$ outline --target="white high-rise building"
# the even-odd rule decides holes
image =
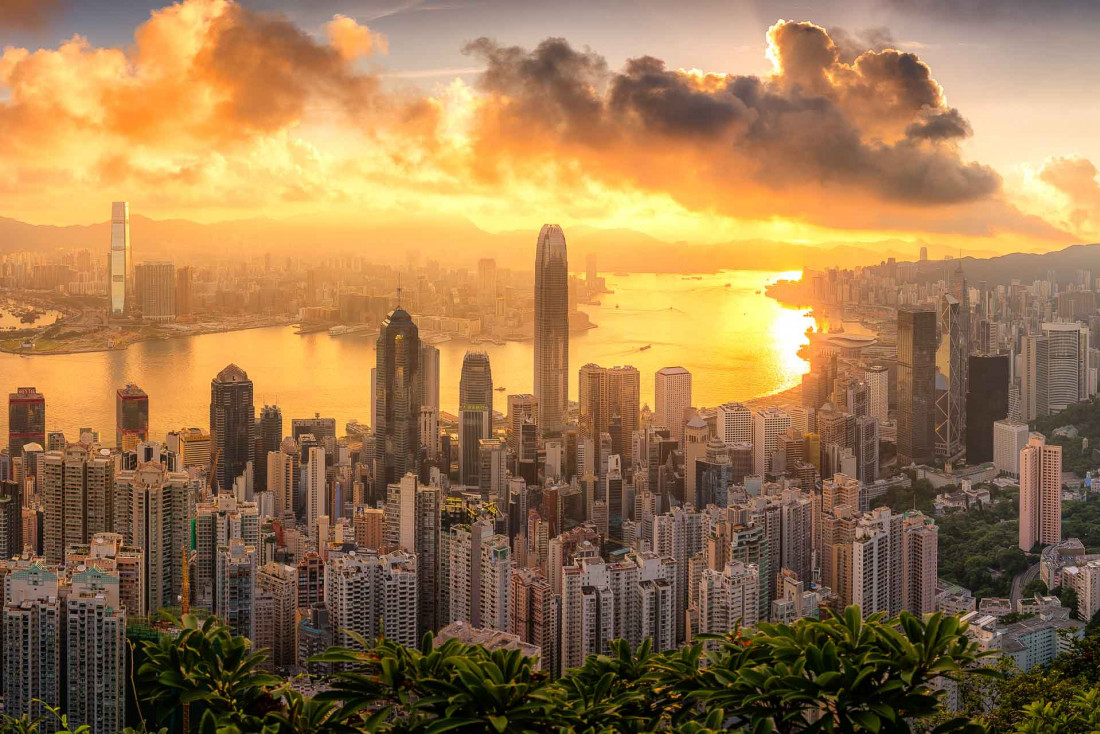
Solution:
[[[511,545],[506,536],[493,534],[493,524],[485,519],[469,525],[454,526],[450,532],[448,574],[449,572],[450,621],[465,621],[476,627],[508,631],[508,598],[512,565]]]
[[[1019,477],[1019,462],[1020,452],[1027,444],[1029,431],[1027,423],[1008,420],[1000,420],[993,423],[993,434],[994,452],[993,463],[998,472],[1014,477]]]
[[[753,416],[753,439],[754,473],[761,476],[771,473],[772,457],[776,449],[778,436],[786,431],[790,426],[790,416],[780,408],[774,407],[768,407],[757,411]]]
[[[753,443],[753,415],[750,409],[741,403],[734,402],[723,404],[717,408],[717,430],[718,438],[727,444],[738,443]]]
[[[326,515],[327,484],[326,477],[325,449],[321,446],[311,446],[308,451],[308,462],[305,469],[306,520],[309,534],[315,543],[324,543],[328,538],[317,538],[317,525],[322,516]]]
[[[681,366],[662,368],[655,373],[655,397],[656,409],[654,417],[656,424],[670,429],[672,437],[678,441],[680,446],[684,445],[683,435],[684,431],[685,411],[692,403],[692,374]]]
[[[699,633],[724,634],[734,629],[739,622],[742,626],[752,626],[759,622],[759,593],[760,585],[758,564],[747,564],[737,561],[729,561],[721,572],[707,568],[702,571],[698,599],[694,600],[699,610]]]
[[[880,423],[888,421],[889,397],[889,373],[887,367],[880,365],[871,365],[864,370],[863,378],[868,387],[868,414],[878,419]]]
[[[360,551],[332,556],[325,565],[325,602],[330,612],[335,645],[348,646],[355,643],[347,632],[353,632],[373,641],[384,631],[386,637],[405,646],[418,645],[418,614],[419,608],[416,558],[412,554],[399,550],[383,555],[373,551]]]
[[[1096,390],[1089,385],[1089,326],[1078,323],[1043,323],[1042,328],[1047,340],[1047,408],[1050,413],[1058,412],[1075,403],[1086,400]]]
[[[129,207],[127,202],[112,202],[111,238],[110,249],[108,255],[108,291],[111,316],[124,316],[131,307],[131,300],[133,292],[133,271],[129,224]]]

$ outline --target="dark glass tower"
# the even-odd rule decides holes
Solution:
[[[376,492],[401,479],[405,473],[417,471],[416,457],[419,447],[419,413],[422,402],[419,363],[420,345],[417,327],[408,313],[398,306],[382,323],[376,346],[375,409],[374,423],[375,435],[375,482]]]
[[[117,391],[116,398],[116,446],[123,450],[132,450],[137,444],[148,440],[149,416],[149,397],[138,385],[131,383]]]
[[[568,263],[566,241],[561,226],[548,224],[543,226],[538,237],[535,264],[534,392],[539,408],[538,424],[543,436],[560,435],[563,429],[567,412],[568,392],[569,337],[568,300]]]
[[[218,491],[231,491],[234,480],[245,472],[248,462],[255,464],[255,412],[253,400],[253,384],[243,369],[231,363],[211,381],[210,426],[212,460],[215,470],[212,474],[213,490]]]
[[[12,460],[21,456],[23,447],[29,443],[39,443],[44,449],[46,445],[45,418],[45,397],[33,387],[18,387],[16,393],[9,393],[9,414],[8,418],[9,440],[9,456]]]
[[[897,453],[899,468],[913,463],[931,465],[933,461],[935,442],[936,353],[937,345],[937,311],[933,308],[905,306],[898,309],[897,340],[897,386],[898,401],[897,424]]]
[[[1009,406],[1009,355],[999,355],[974,355],[969,357],[970,392],[967,399],[966,446],[967,462],[973,465],[993,461],[993,440],[994,422],[1007,418]]]
[[[254,467],[255,486],[258,491],[267,489],[267,457],[269,453],[279,452],[283,438],[283,420],[281,410],[278,405],[264,405],[260,413],[258,429],[258,450]]]
[[[460,452],[459,468],[461,484],[470,486],[479,485],[479,439],[492,437],[493,385],[489,356],[484,352],[467,352],[464,357],[460,381]]]

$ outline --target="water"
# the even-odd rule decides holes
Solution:
[[[25,356],[0,354],[0,391],[9,392],[20,386],[36,386],[47,398],[47,430],[62,429],[72,441],[80,427],[91,426],[110,442],[115,426],[114,390],[130,381],[139,384],[150,396],[150,431],[155,439],[169,431],[189,426],[208,427],[210,380],[230,361],[242,366],[254,382],[257,410],[264,402],[280,404],[288,433],[290,418],[311,416],[316,412],[336,419],[339,431],[352,418],[369,423],[369,372],[375,361],[374,337],[330,337],[326,332],[298,337],[290,327],[269,328],[139,343],[126,350],[80,354]],[[576,400],[576,369],[590,361],[606,366],[631,364],[641,370],[641,400],[653,407],[653,372],[664,366],[682,365],[693,373],[694,403],[712,406],[731,400],[743,400],[788,389],[796,385],[809,366],[796,354],[814,320],[806,310],[784,308],[761,292],[767,283],[793,274],[732,271],[687,279],[679,275],[637,274],[607,277],[607,286],[616,293],[601,296],[601,306],[581,306],[598,327],[572,337],[570,345],[571,399]],[[473,348],[489,352],[495,385],[508,391],[495,393],[494,408],[504,413],[507,393],[532,392],[532,342],[472,345],[456,340],[441,344],[441,410],[457,412],[459,375],[464,351]],[[7,424],[0,427],[5,445]]]
[[[33,322],[27,323],[22,321],[20,317],[15,314],[12,310],[26,305],[11,301],[0,301],[0,333],[4,330],[46,326],[52,324],[62,316],[60,311],[42,309]]]

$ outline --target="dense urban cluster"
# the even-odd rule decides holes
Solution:
[[[3,578],[2,689],[5,713],[38,717],[54,706],[98,734],[127,726],[128,643],[174,633],[162,610],[208,613],[267,655],[262,665],[308,694],[330,690],[345,667],[328,649],[381,638],[414,649],[425,637],[522,651],[549,682],[567,676],[594,654],[610,654],[616,640],[660,654],[742,628],[820,618],[826,609],[862,615],[964,615],[974,649],[1000,651],[1024,670],[1049,661],[1083,634],[1084,623],[1100,606],[1100,560],[1062,537],[1062,447],[1029,430],[1027,420],[1051,415],[1097,392],[1090,324],[1076,323],[1060,304],[1096,301],[1091,277],[1063,292],[1055,281],[972,288],[957,267],[939,281],[909,282],[904,262],[861,273],[808,273],[800,288],[823,308],[849,308],[852,319],[892,313],[869,334],[826,331],[811,333],[802,388],[755,407],[734,401],[708,408],[693,404],[691,371],[674,365],[654,373],[655,408],[641,405],[638,368],[588,363],[571,372],[569,345],[572,285],[565,236],[558,225],[544,225],[535,247],[533,394],[497,394],[488,353],[469,350],[458,375],[440,374],[439,351],[421,332],[432,319],[414,312],[400,287],[378,329],[375,366],[363,377],[370,418],[338,429],[334,418],[284,415],[278,405],[257,405],[246,368],[231,363],[211,378],[208,426],[151,428],[157,400],[132,383],[117,387],[114,437],[88,426],[72,437],[51,429],[45,393],[17,385],[8,400],[8,445],[0,457],[0,569]],[[888,502],[918,481],[954,490],[936,498],[938,513],[990,504],[989,482],[1019,486],[1019,548],[1041,547],[1044,585],[1074,587],[1080,609],[1067,609],[1055,595],[981,600],[939,578],[939,532],[934,515]],[[136,292],[147,316],[150,288],[176,299],[180,277],[132,267],[126,204],[116,204],[109,261],[109,315],[127,319]],[[459,380],[458,416],[440,410],[440,380]],[[491,265],[480,266],[486,308],[502,303]],[[604,288],[590,261],[584,288],[591,295]],[[939,680],[946,703],[959,705],[952,681]]]

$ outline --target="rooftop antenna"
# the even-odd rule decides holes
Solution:
[[[396,292],[397,296],[397,307],[400,308],[401,306],[401,297],[402,289],[401,284],[400,271],[397,276],[398,283]]]

